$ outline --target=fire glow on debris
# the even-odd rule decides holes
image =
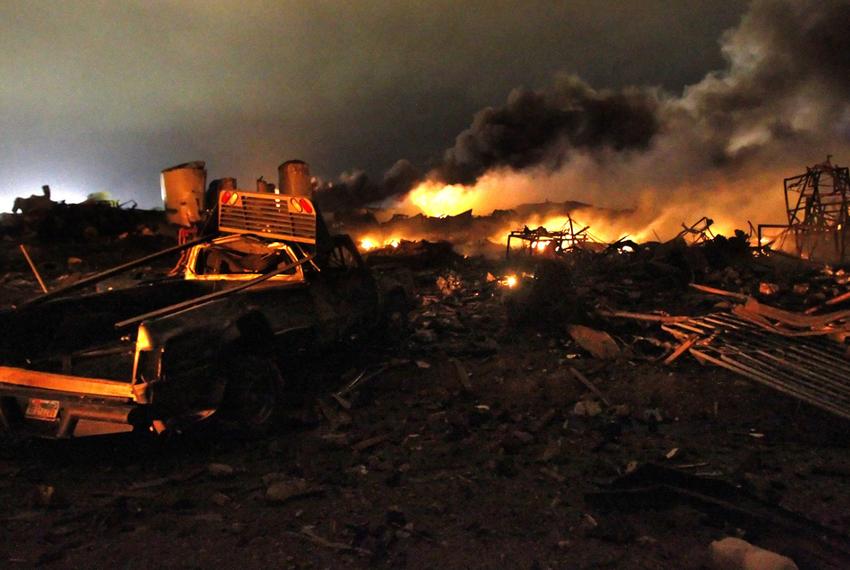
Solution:
[[[518,284],[518,279],[516,275],[511,274],[504,277],[504,279],[500,283],[509,288],[513,288]]]
[[[501,287],[505,287],[509,289],[513,289],[519,286],[524,280],[534,279],[534,274],[525,272],[520,273],[512,273],[506,274],[499,278],[497,282]]]
[[[359,248],[364,251],[371,251],[371,250],[383,247],[387,247],[398,248],[402,238],[394,237],[384,239],[368,236],[360,239],[359,244]]]

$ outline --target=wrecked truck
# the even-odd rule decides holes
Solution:
[[[317,233],[316,207],[307,198],[255,192],[227,191],[219,196],[218,229],[213,236],[202,237],[101,273],[36,298],[0,314],[0,427],[11,432],[61,438],[136,430],[161,432],[174,431],[217,414],[232,418],[245,429],[263,431],[274,422],[285,399],[284,385],[291,367],[304,365],[304,355],[362,334],[379,323],[381,302],[376,283],[349,236]],[[126,270],[180,251],[180,261],[171,276],[121,289],[81,294],[81,289]]]

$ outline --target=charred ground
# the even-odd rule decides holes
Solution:
[[[665,338],[655,325],[618,320],[602,321],[594,309],[604,305],[633,310],[664,309],[675,314],[700,313],[726,302],[685,287],[694,271],[711,284],[752,292],[777,269],[718,241],[717,251],[678,246],[664,258],[619,257],[571,264],[553,260],[535,267],[537,278],[512,291],[488,277],[506,273],[503,263],[454,255],[448,247],[408,244],[372,258],[381,279],[404,283],[413,294],[413,309],[390,320],[387,336],[344,347],[321,364],[288,373],[299,389],[284,426],[268,437],[244,440],[214,424],[165,440],[134,436],[65,441],[6,442],[2,449],[0,493],[5,506],[1,556],[6,565],[169,567],[245,566],[322,567],[562,567],[697,568],[707,564],[709,542],[733,534],[793,557],[801,568],[840,567],[847,564],[848,500],[847,422],[720,369],[701,366],[686,355],[667,367],[657,361]],[[38,247],[29,248],[53,281],[68,273],[68,257],[80,255],[91,270],[114,261],[111,246]],[[799,266],[781,286],[790,292],[794,280],[811,284],[806,295],[785,294],[786,304],[800,306],[843,289],[841,276]],[[36,292],[14,242],[3,242],[3,298],[6,304]],[[565,325],[574,322],[609,331],[621,350],[615,359],[596,359],[572,339]],[[142,253],[161,246],[159,238],[130,235],[123,247]],[[339,399],[330,395],[363,371],[369,377]],[[574,369],[598,389],[598,395],[577,380]]]

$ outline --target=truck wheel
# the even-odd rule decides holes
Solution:
[[[227,366],[227,381],[222,408],[223,415],[234,424],[238,430],[248,433],[263,433],[273,426],[279,417],[283,401],[283,379],[277,366],[271,359],[249,355],[236,359]]]

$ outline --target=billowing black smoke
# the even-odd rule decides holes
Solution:
[[[332,208],[361,205],[404,194],[423,179],[468,184],[495,170],[558,172],[571,182],[594,179],[625,194],[653,188],[660,191],[685,185],[709,187],[707,181],[730,180],[778,170],[791,174],[830,153],[850,161],[850,2],[846,0],[755,0],[737,27],[726,32],[719,42],[728,66],[675,95],[651,88],[629,88],[617,91],[595,89],[573,76],[561,76],[546,90],[514,89],[503,106],[483,109],[475,115],[470,126],[458,135],[453,146],[421,172],[407,161],[400,161],[379,181],[371,181],[362,172],[342,178],[338,183],[325,185],[317,196]]]
[[[621,91],[596,91],[575,76],[561,76],[551,90],[539,91],[517,88],[510,94],[506,104],[500,107],[489,107],[477,112],[470,127],[458,135],[454,146],[446,150],[443,157],[426,177],[448,184],[471,184],[492,168],[509,168],[515,170],[541,166],[556,170],[569,158],[570,149],[592,150],[606,148],[618,151],[646,149],[659,127],[658,102],[652,91],[632,88]],[[316,196],[326,210],[344,209],[377,202],[389,197],[406,194],[425,176],[407,160],[400,160],[384,174],[382,181],[374,181],[363,171],[342,174],[338,182],[323,184]]]
[[[607,147],[617,151],[646,149],[659,127],[657,115],[657,101],[650,92],[630,89],[619,92],[594,90],[575,76],[559,77],[552,89],[547,91],[513,90],[504,106],[484,109],[476,114],[470,127],[457,136],[454,146],[446,151],[442,163],[432,174],[445,183],[472,184],[490,169],[506,167],[517,170],[540,166],[557,169],[567,160],[571,149],[593,150]]]
[[[384,175],[382,181],[374,181],[370,179],[367,173],[361,170],[341,174],[337,182],[320,182],[315,196],[324,211],[331,211],[352,209],[379,202],[389,197],[403,195],[412,189],[422,178],[421,172],[407,160],[403,159],[397,161]]]

